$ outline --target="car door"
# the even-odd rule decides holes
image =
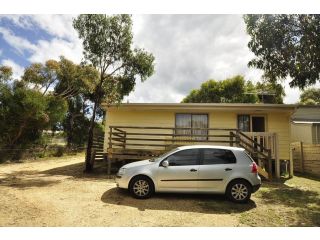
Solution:
[[[230,176],[234,170],[236,162],[236,158],[232,151],[227,149],[209,148],[201,149],[201,160],[199,168],[199,174],[198,185],[199,191],[206,192],[223,192],[225,189],[225,185]]]
[[[181,150],[170,155],[160,162],[158,169],[157,179],[158,187],[158,191],[183,191],[188,192],[197,191],[197,185],[199,165],[200,160],[199,149],[187,149],[185,150]],[[169,162],[169,166],[165,167],[162,166],[162,162],[166,160]]]

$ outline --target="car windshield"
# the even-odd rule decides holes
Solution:
[[[149,160],[150,162],[154,162],[159,159],[161,159],[167,156],[172,154],[173,152],[177,151],[178,148],[175,148],[173,149],[168,152],[163,153],[163,154],[157,157],[154,157]]]

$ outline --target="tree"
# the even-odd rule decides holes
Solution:
[[[247,64],[251,67],[255,67],[264,71],[264,78],[270,82],[275,83],[279,80],[283,80],[287,77],[291,77],[290,87],[298,87],[301,89],[314,84],[319,81],[320,71],[320,15],[245,15],[244,20],[246,24],[247,31],[251,38],[248,44],[249,49],[257,56]]]
[[[92,169],[91,156],[91,152],[93,141],[93,129],[97,111],[102,101],[104,101],[108,104],[116,103],[120,103],[124,96],[129,94],[133,90],[136,80],[140,78],[141,82],[145,80],[153,74],[154,70],[154,56],[142,49],[136,48],[132,49],[132,21],[130,15],[115,15],[111,16],[83,14],[78,16],[73,22],[73,26],[78,32],[79,36],[83,43],[85,61],[90,64],[98,70],[100,74],[99,79],[91,82],[93,91],[92,92],[93,107],[88,136],[88,141],[85,161],[86,165],[85,171],[90,172]]]
[[[255,85],[257,95],[260,103],[279,104],[283,104],[283,97],[285,96],[285,92],[283,87],[281,84],[264,82],[257,82],[256,87]]]
[[[262,83],[258,82],[255,86],[251,81],[247,81],[241,76],[235,76],[235,77],[221,81],[209,80],[201,84],[200,89],[194,89],[181,101],[185,103],[191,102],[194,103],[219,103],[223,102],[230,103],[282,103],[283,101],[284,91],[283,87],[279,84]]]
[[[6,149],[0,154],[1,158],[11,155],[13,159],[17,159],[22,151],[15,151],[15,149],[22,149],[34,143],[40,139],[43,130],[49,128],[53,125],[62,120],[65,114],[66,108],[65,100],[58,96],[57,97],[50,94],[45,94],[41,92],[36,84],[31,89],[28,83],[23,80],[20,81],[12,79],[12,71],[7,71],[8,68],[1,67],[0,74],[2,81],[0,84],[0,129],[1,133],[0,140],[0,148]],[[5,76],[3,69],[5,69],[7,75]]]
[[[254,93],[252,94],[246,94],[247,92],[250,93],[254,90],[254,86],[251,81],[246,82],[242,76],[235,76],[235,77],[221,81],[211,80],[205,81],[207,82],[202,83],[200,89],[191,90],[190,94],[185,97],[182,102],[186,103],[190,102],[197,103],[218,103],[222,102],[235,103],[254,103],[258,101],[257,95]]]
[[[320,88],[309,88],[302,92],[302,94],[300,96],[300,103],[307,105],[313,105],[320,104]]]

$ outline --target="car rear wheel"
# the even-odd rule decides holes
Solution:
[[[227,188],[226,194],[229,199],[234,202],[240,203],[244,203],[248,202],[251,196],[252,190],[251,184],[247,182],[247,181],[239,179],[240,180],[235,180],[229,183],[228,187]]]
[[[131,180],[129,187],[129,190],[133,197],[140,199],[145,199],[151,197],[151,196],[154,192],[154,188],[152,180],[151,180],[147,177],[141,176],[137,176]]]

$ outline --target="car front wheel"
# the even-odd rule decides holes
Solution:
[[[226,194],[229,199],[234,202],[240,203],[244,203],[248,202],[251,196],[252,191],[252,187],[251,186],[247,181],[239,179],[240,180],[235,180],[230,183],[227,188]]]
[[[142,176],[138,176],[131,180],[129,188],[130,193],[134,196],[133,197],[140,199],[145,199],[151,197],[151,196],[154,192],[154,188],[152,180],[151,180],[147,177]]]

